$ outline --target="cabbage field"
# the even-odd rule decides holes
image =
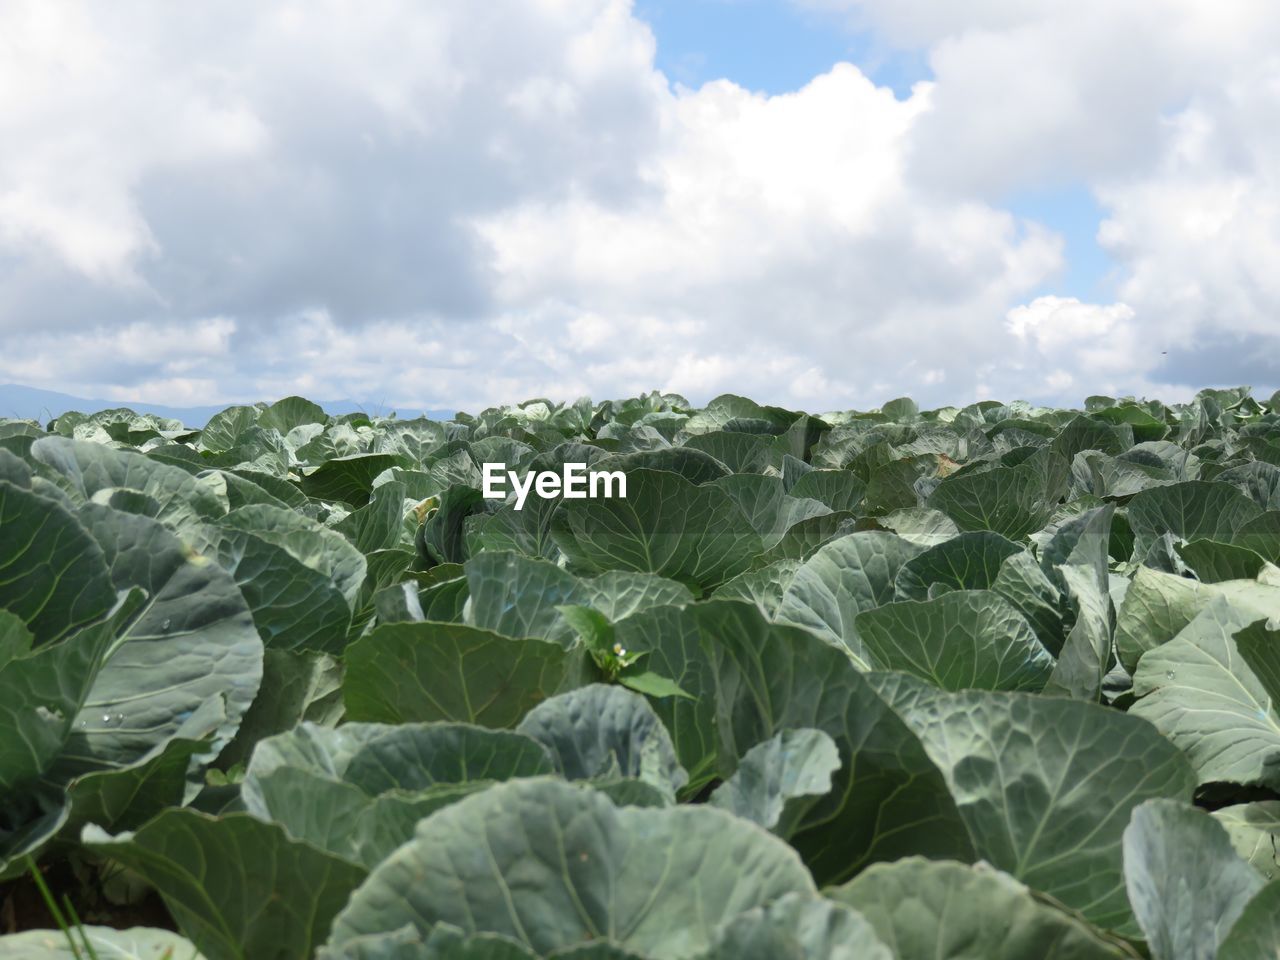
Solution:
[[[1091,396],[1078,411],[993,402],[925,411],[903,398],[870,412],[797,413],[726,394],[701,409],[670,393],[602,403],[534,401],[443,421],[329,415],[303,398],[223,410],[202,429],[124,410],[0,424],[0,954],[36,960],[530,960],[1104,960],[1276,960],[1280,937],[1280,401],[1240,389],[1203,391],[1187,404]],[[585,469],[625,479],[625,496],[484,496],[486,464],[518,476]]]

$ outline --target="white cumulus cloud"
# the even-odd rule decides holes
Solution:
[[[935,78],[902,98],[843,63],[789,95],[755,95],[725,79],[694,90],[672,85],[654,66],[655,38],[626,0],[518,0],[207,2],[168,6],[143,1],[15,0],[0,7],[0,336],[0,377],[82,394],[212,402],[299,393],[434,407],[477,406],[531,396],[616,395],[659,387],[702,399],[727,390],[812,408],[874,404],[903,392],[937,404],[995,394],[1069,400],[1093,391],[1177,390],[1194,381],[1276,374],[1264,361],[1232,362],[1233,345],[1274,346],[1280,260],[1275,42],[1278,16],[1267,3],[1232,0],[1211,17],[1194,0],[1176,0],[1160,11],[1141,3],[985,2],[973,5],[802,0],[878,32],[883,42],[927,50]],[[1083,181],[1108,212],[1098,237],[1120,268],[1113,304],[1046,295],[1064,269],[1062,236],[1004,209],[1011,190]]]
[[[1059,356],[1059,367],[1074,378],[1068,398],[1089,382],[1113,383],[1118,391],[1184,393],[1195,386],[1248,382],[1268,390],[1280,385],[1280,107],[1280,7],[1262,0],[1144,2],[1140,0],[1037,0],[1029,3],[995,0],[959,5],[920,0],[792,0],[797,4],[838,14],[860,28],[878,30],[901,44],[926,50],[934,73],[933,108],[912,130],[908,177],[945,194],[984,196],[994,203],[1022,188],[1075,183],[1087,184],[1105,212],[1096,239],[1116,264],[1115,304],[1080,305],[1068,311],[1054,299],[1039,300],[1018,316],[1132,316],[1105,335],[1113,341],[1091,349],[1088,366],[1075,366]],[[1028,394],[1036,385],[1029,366],[1011,384]]]

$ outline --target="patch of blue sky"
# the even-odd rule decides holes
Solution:
[[[1036,221],[1060,233],[1064,240],[1064,270],[1035,291],[1034,296],[1050,295],[1073,296],[1085,302],[1110,302],[1115,296],[1115,263],[1096,241],[1097,232],[1107,213],[1084,184],[1070,184],[1016,192],[1005,199],[1003,205],[1017,216]]]
[[[635,0],[634,14],[650,25],[657,42],[656,66],[672,81],[695,89],[707,81],[726,78],[749,90],[771,94],[794,92],[839,62],[853,62],[878,84],[891,87],[900,99],[909,96],[912,84],[931,75],[923,52],[888,50],[868,33],[856,33],[832,15],[802,9],[787,0]]]
[[[708,81],[726,78],[749,90],[774,95],[796,91],[840,61],[854,63],[877,84],[890,87],[899,98],[909,97],[913,83],[931,78],[926,51],[893,50],[869,32],[857,32],[833,15],[804,9],[789,0],[635,0],[634,14],[648,23],[656,38],[656,66],[672,81],[694,89]],[[1074,296],[1084,301],[1109,302],[1113,292],[1114,264],[1094,240],[1105,214],[1084,184],[1073,184],[1022,190],[1006,198],[1002,205],[1018,216],[1034,220],[1062,234],[1065,243],[1063,272],[1047,281],[1034,295]]]

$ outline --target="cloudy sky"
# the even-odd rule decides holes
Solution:
[[[1183,399],[1200,386],[1248,383],[1269,393],[1280,381],[1280,6],[1268,0],[492,0],[222,0],[215,2],[0,0],[0,379],[83,395],[192,405],[297,394],[427,407],[476,407],[530,397],[619,396],[659,387],[703,401],[725,390],[811,410],[872,406],[905,392],[931,405],[994,398],[1076,403],[1096,391]]]

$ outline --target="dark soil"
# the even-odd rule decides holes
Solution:
[[[42,868],[44,880],[66,915],[61,899],[65,896],[69,898],[81,923],[122,929],[139,926],[176,930],[176,926],[161,899],[154,891],[149,891],[139,902],[127,905],[117,905],[108,901],[96,883],[82,881],[64,859]],[[48,908],[39,888],[29,873],[0,884],[0,933],[6,934],[35,929],[56,929],[59,925]]]

